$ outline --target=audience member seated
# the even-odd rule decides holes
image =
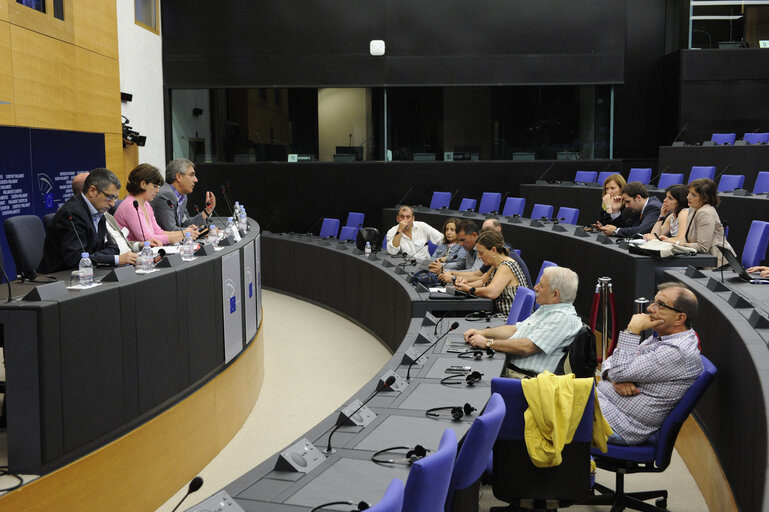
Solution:
[[[758,272],[760,273],[760,277],[765,278],[763,277],[769,278],[769,266],[755,266],[747,269],[746,268],[747,272],[751,273]]]
[[[116,175],[106,168],[96,168],[83,181],[83,192],[71,198],[58,210],[46,235],[42,259],[38,269],[42,273],[49,273],[67,269],[75,269],[78,265],[83,251],[88,252],[90,258],[95,264],[110,265],[135,264],[138,255],[132,252],[121,254],[118,246],[107,234],[106,220],[103,215],[117,199],[121,184]]]
[[[460,290],[473,294],[479,297],[489,298],[493,300],[493,313],[502,316],[507,317],[518,287],[520,286],[529,287],[530,285],[518,263],[510,257],[501,234],[493,229],[482,232],[477,238],[476,245],[478,256],[489,269],[480,279],[468,281],[461,277],[456,278],[455,287]]]
[[[201,212],[190,218],[188,214],[188,200],[187,195],[192,192],[198,180],[196,174],[194,163],[187,159],[179,158],[169,162],[166,169],[165,182],[160,188],[156,196],[151,201],[158,225],[165,231],[177,231],[183,228],[190,227],[195,228],[206,224],[208,218],[215,209],[216,205],[216,198],[212,192],[206,191],[205,197],[206,205]]]
[[[548,267],[544,272],[539,283],[535,284],[536,301],[541,307],[525,320],[512,325],[506,325],[482,330],[472,329],[465,331],[464,336],[465,341],[475,348],[490,348],[506,354],[506,366],[502,376],[513,378],[533,377],[546,370],[554,373],[563,353],[562,349],[568,347],[583,324],[573,306],[578,286],[578,275],[566,267]]]
[[[425,259],[429,258],[429,251],[427,246],[428,240],[437,245],[441,243],[443,239],[443,234],[426,223],[420,221],[416,221],[412,208],[408,206],[402,206],[398,211],[396,219],[398,223],[387,232],[387,252],[392,255],[401,254],[420,259]]]
[[[509,244],[506,241],[504,245],[508,251],[508,255],[518,263],[526,278],[527,285],[530,289],[533,284],[528,268],[524,261],[519,254],[515,252]],[[485,220],[482,226],[481,233],[488,230],[493,230],[502,235],[502,226],[499,220],[491,218]],[[480,267],[478,276],[482,275],[488,271],[489,267],[485,265]],[[468,276],[463,276],[467,279],[468,279]]]
[[[660,236],[665,236],[670,238],[675,241],[679,240],[683,241],[683,230],[678,227],[682,225],[686,226],[688,211],[687,187],[683,185],[673,185],[666,188],[665,195],[659,217],[650,233],[644,234],[644,240],[652,240]]]
[[[474,273],[480,268],[483,263],[477,256],[476,243],[478,235],[477,225],[472,220],[462,220],[457,227],[457,241],[465,251],[464,258],[460,259],[458,258],[445,264],[435,261],[430,263],[429,267],[430,271],[438,275],[439,279],[445,282],[451,282],[457,276],[477,275]]]
[[[626,329],[620,333],[617,346],[613,353],[602,365],[602,381],[597,385],[598,398],[602,413],[614,432],[608,441],[613,444],[630,445],[643,444],[662,424],[665,418],[703,371],[698,345],[698,338],[692,326],[698,310],[697,298],[690,290],[677,283],[664,283],[659,286],[653,302],[647,308],[648,314],[634,314]],[[640,333],[651,329],[653,334],[641,342]]]
[[[442,263],[457,261],[464,258],[465,254],[464,248],[458,242],[456,230],[460,222],[458,218],[449,218],[444,222],[442,230],[443,234],[443,242],[438,245],[433,255],[437,262]]]
[[[647,233],[651,230],[659,216],[661,207],[659,199],[649,195],[645,186],[639,182],[630,182],[622,189],[622,200],[626,210],[630,210],[630,215],[622,220],[623,227],[613,224],[605,225],[599,222],[597,227],[607,235],[614,235],[619,237],[628,238]]]
[[[129,194],[124,199],[118,207],[114,216],[117,223],[129,230],[127,239],[142,242],[155,239],[162,245],[168,245],[179,242],[183,239],[185,232],[190,232],[193,238],[197,238],[198,232],[194,226],[190,226],[183,230],[165,231],[159,226],[150,202],[154,199],[163,183],[163,178],[158,169],[149,164],[141,164],[129,173],[126,189]],[[138,202],[138,208],[133,204]]]
[[[716,208],[720,201],[718,196],[716,183],[712,180],[707,178],[700,178],[688,183],[688,200],[689,210],[686,228],[682,240],[676,240],[663,236],[659,239],[683,246],[692,247],[700,253],[708,253],[718,257],[718,267],[723,265],[727,262],[717,247],[721,246],[734,253],[732,248],[724,236],[724,229]]]
[[[624,205],[622,199],[622,190],[627,184],[624,178],[621,174],[617,173],[609,176],[605,179],[603,184],[602,207],[598,222],[603,225],[614,225],[618,227],[623,227],[625,220],[631,213],[630,211],[625,211]]]

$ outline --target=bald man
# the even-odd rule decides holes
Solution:
[[[602,364],[603,379],[597,386],[598,397],[602,413],[615,433],[609,439],[609,443],[633,445],[643,444],[662,424],[665,418],[703,371],[697,336],[692,327],[698,308],[697,298],[692,291],[678,283],[664,283],[659,286],[653,302],[647,307],[647,313],[633,315],[626,329],[620,335],[615,352]],[[641,342],[640,332],[652,330],[653,334]]]
[[[72,191],[74,196],[77,196],[81,194],[83,189],[83,185],[85,181],[89,174],[89,172],[84,172],[76,175],[73,179],[71,185]]]

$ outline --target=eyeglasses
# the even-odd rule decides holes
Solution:
[[[659,301],[654,301],[648,306],[650,307],[653,305],[658,307],[661,308],[665,308],[673,311],[679,313],[685,314],[684,312],[680,310],[668,305],[663,302]]]
[[[109,201],[115,201],[117,200],[119,196],[117,195],[112,195],[100,190],[99,192],[105,196],[108,200]]]

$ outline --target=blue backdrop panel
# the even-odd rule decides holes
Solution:
[[[0,222],[13,215],[32,214],[42,217],[54,212],[72,195],[70,185],[72,178],[78,173],[105,166],[104,134],[0,126]],[[0,229],[0,239],[6,271],[12,280],[16,274],[15,266],[6,241],[4,230]]]

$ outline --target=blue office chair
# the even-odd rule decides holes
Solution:
[[[577,171],[574,180],[577,183],[591,183],[596,182],[598,175],[598,171]]]
[[[594,449],[592,453],[598,468],[616,473],[615,491],[596,483],[593,488],[602,494],[587,499],[584,504],[612,505],[612,510],[622,510],[627,507],[634,510],[663,512],[667,505],[668,490],[624,493],[624,474],[646,472],[662,472],[668,467],[677,436],[682,425],[717,374],[717,369],[706,357],[701,355],[704,371],[698,378],[668,415],[660,428],[645,444],[636,446],[624,446],[609,444],[607,454]],[[656,508],[643,501],[657,497]]]
[[[557,264],[551,261],[545,260],[544,260],[536,280],[535,284],[539,282],[542,276],[545,269],[549,267],[558,266]]]
[[[437,451],[424,458],[418,460],[412,464],[405,486],[404,495],[403,512],[443,512],[446,500],[455,458],[457,453],[457,438],[453,430],[447,428],[443,434]]]
[[[554,208],[552,205],[540,204],[535,204],[532,209],[530,217],[532,219],[540,219],[544,217],[549,220],[553,217]]]
[[[690,183],[696,179],[703,178],[708,178],[713,180],[715,176],[716,166],[692,166],[688,182],[686,183]]]
[[[43,248],[46,236],[45,229],[40,218],[34,215],[19,215],[5,219],[4,226],[7,241],[16,266],[17,273],[22,279],[33,280],[37,277],[37,269],[43,257]]]
[[[736,139],[736,133],[712,133],[711,141],[718,145],[733,145]]]
[[[499,212],[500,208],[499,210],[502,195],[501,193],[483,192],[478,210],[479,214],[495,213]]]
[[[319,235],[320,238],[337,238],[339,233],[340,225],[340,220],[332,218],[323,218],[323,219]]]
[[[720,177],[717,189],[718,192],[729,192],[742,187],[744,183],[745,179],[745,175],[735,175],[725,174]]]
[[[466,211],[475,211],[477,200],[468,198],[462,198],[459,208],[459,211],[465,212]]]
[[[403,503],[404,493],[404,486],[402,481],[396,478],[394,478],[388,486],[382,499],[378,503],[373,505],[367,509],[370,512],[401,512]]]
[[[434,253],[438,246],[435,244],[431,242],[433,241],[428,240],[427,245],[428,243],[428,251],[431,257]]]
[[[469,512],[478,510],[480,480],[486,468],[487,462],[505,416],[505,404],[500,394],[492,393],[482,415],[476,418],[465,436],[455,462],[445,505],[445,512]]]
[[[631,168],[628,176],[627,183],[638,181],[644,184],[648,184],[652,176],[652,168]]]
[[[433,193],[430,205],[430,209],[436,209],[449,208],[450,203],[451,199],[451,192],[439,192],[437,191]]]
[[[601,171],[598,176],[597,181],[599,185],[603,186],[607,178],[612,175],[619,173],[616,171]]]
[[[514,215],[523,216],[526,201],[525,198],[515,197],[508,197],[505,202],[504,208],[502,214],[504,216],[510,216]]]
[[[555,218],[562,219],[561,222],[568,224],[576,225],[578,222],[579,213],[579,209],[575,208],[565,207],[560,207]]]
[[[511,305],[510,311],[506,323],[508,325],[512,325],[529,317],[532,313],[536,295],[534,291],[526,287],[518,286],[514,299]]]
[[[753,189],[753,193],[757,194],[769,192],[769,171],[763,171],[759,172]]]
[[[683,184],[684,177],[683,173],[661,173],[658,183],[657,188],[663,190],[670,186],[674,185]]]
[[[524,438],[524,413],[528,406],[519,379],[493,378],[491,384],[491,392],[500,394],[506,406],[506,414],[493,449],[491,476],[493,492],[497,499],[511,504],[513,510],[524,500],[534,500],[532,504],[537,510],[568,506],[588,497],[591,489],[590,447],[592,432],[594,393],[591,394],[571,443],[565,445],[562,452],[563,460],[560,465],[547,468],[534,467],[528,454]],[[492,512],[510,509],[492,507]],[[549,502],[546,507],[545,500]]]
[[[741,262],[743,266],[747,268],[758,265],[766,257],[767,246],[769,243],[769,222],[755,220],[751,222],[750,227],[743,250]]]
[[[743,140],[750,144],[769,144],[769,132],[756,133],[750,132],[752,133],[744,133]]]
[[[356,240],[357,234],[360,227],[354,226],[342,226],[339,233],[339,241],[349,241]]]
[[[363,226],[365,217],[364,213],[356,212],[349,212],[345,225],[351,227],[359,228]]]

